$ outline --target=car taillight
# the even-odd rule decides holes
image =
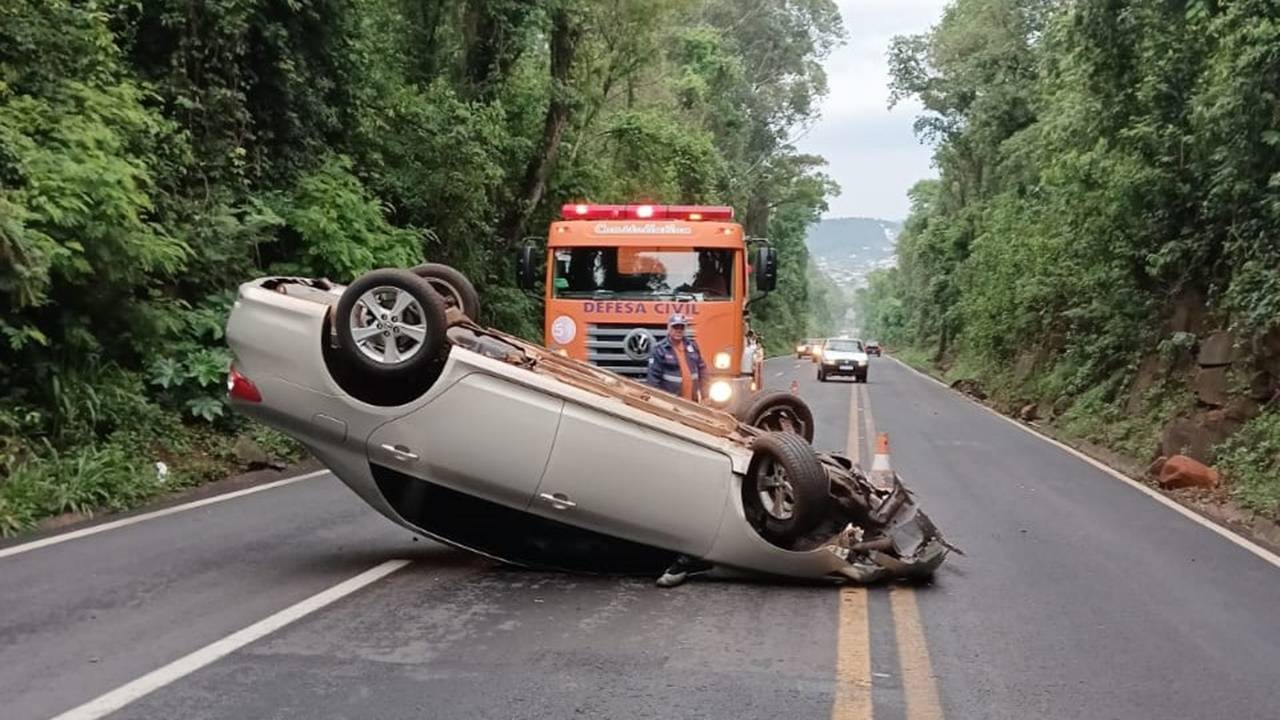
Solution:
[[[243,401],[257,403],[262,401],[261,393],[249,379],[232,366],[229,371],[227,382],[228,396]]]
[[[640,205],[598,205],[576,203],[562,205],[562,220],[620,220],[631,219],[654,220],[719,221],[728,222],[734,220],[734,209],[728,206],[692,206],[672,205],[668,206],[644,204]]]

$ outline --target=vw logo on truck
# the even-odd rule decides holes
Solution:
[[[653,335],[645,328],[636,328],[626,335],[623,341],[623,348],[628,357],[636,361],[644,361],[649,358],[653,347]]]

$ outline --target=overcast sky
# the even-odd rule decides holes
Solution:
[[[908,209],[907,190],[920,178],[937,176],[930,163],[930,149],[917,140],[911,127],[920,107],[913,102],[900,104],[892,111],[888,110],[888,71],[886,52],[891,38],[897,34],[924,32],[937,22],[948,0],[838,0],[849,42],[831,55],[826,63],[830,92],[824,104],[821,119],[796,141],[800,151],[823,155],[829,163],[828,172],[843,188],[840,196],[831,200],[827,217],[862,216],[904,220]]]

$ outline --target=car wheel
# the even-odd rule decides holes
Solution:
[[[801,398],[786,391],[777,390],[760,393],[750,400],[740,412],[739,419],[746,424],[768,431],[792,433],[801,436],[808,442],[812,442],[815,428],[812,410]]]
[[[396,269],[381,269],[364,274],[346,288],[339,300],[334,320],[339,347],[350,362],[368,375],[378,379],[391,380],[409,378],[425,370],[438,359],[446,343],[445,302],[428,282],[412,272]]]
[[[814,529],[825,517],[830,504],[829,480],[817,455],[810,445],[795,434],[770,432],[757,438],[753,444],[754,453],[743,483],[743,500],[750,517],[757,518],[755,526],[767,540],[784,545]]]
[[[817,372],[817,380],[820,382],[826,382],[827,378],[825,373],[819,368]]]
[[[426,280],[437,293],[444,299],[446,307],[457,307],[470,319],[478,321],[481,307],[479,294],[468,278],[460,271],[447,265],[436,263],[425,263],[412,268],[413,273]]]

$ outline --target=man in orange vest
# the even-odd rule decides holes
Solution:
[[[653,348],[648,363],[647,383],[652,386],[691,401],[698,402],[704,395],[704,386],[708,378],[705,363],[696,342],[685,334],[689,320],[682,314],[676,313],[668,317],[666,339]]]

